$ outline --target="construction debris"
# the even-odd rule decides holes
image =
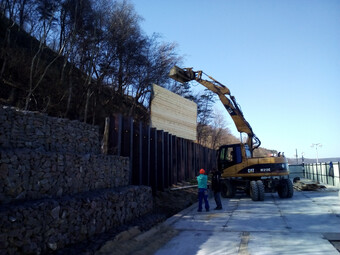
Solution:
[[[317,182],[310,180],[305,180],[307,179],[301,180],[299,179],[295,180],[294,178],[294,184],[293,182],[294,189],[304,191],[316,191],[321,189],[325,189],[326,187],[318,182]]]

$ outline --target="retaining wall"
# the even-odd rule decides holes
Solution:
[[[15,109],[11,107],[4,107],[0,106],[0,144],[1,148],[15,148],[38,149],[55,152],[92,153],[96,154],[100,153],[99,127],[90,125],[77,121],[72,121],[48,116],[37,112],[21,111]]]
[[[98,154],[78,154],[55,152],[50,152],[27,149],[0,149],[0,156],[1,161],[0,168],[0,202],[5,203],[9,203],[18,200],[25,200],[47,198],[58,197],[99,189],[126,186],[129,184],[129,165],[128,158]]]
[[[84,240],[92,235],[102,233],[108,230],[151,211],[153,206],[151,188],[144,186],[135,186],[129,185],[129,162],[127,157],[101,155],[98,128],[80,122],[54,118],[38,113],[17,111],[13,108],[5,107],[0,107],[0,254],[35,254],[48,253],[64,247]]]

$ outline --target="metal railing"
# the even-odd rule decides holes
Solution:
[[[340,187],[340,183],[339,162],[329,162],[327,163],[317,163],[309,164],[291,165],[289,166],[290,172],[290,178],[299,177],[304,177],[304,178],[320,182],[321,183],[331,185],[336,187]]]
[[[317,181],[321,183],[328,184],[333,186],[340,187],[339,166],[339,162],[328,162],[330,163],[307,164],[304,166],[305,170],[305,178],[311,179]]]

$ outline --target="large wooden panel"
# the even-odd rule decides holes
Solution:
[[[179,137],[194,141],[196,140],[196,129],[197,109],[197,105],[193,102],[167,90],[159,86],[154,84],[153,87],[153,98],[151,102],[151,123],[152,127],[168,132]]]

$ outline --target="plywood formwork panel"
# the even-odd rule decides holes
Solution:
[[[194,141],[196,140],[196,129],[197,109],[197,105],[193,102],[155,84],[153,86],[153,98],[151,102],[151,125],[159,130],[163,130],[179,137]]]

